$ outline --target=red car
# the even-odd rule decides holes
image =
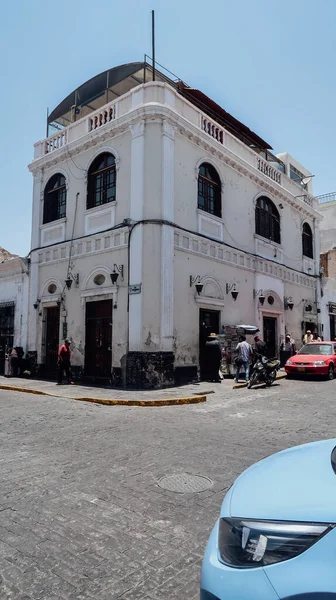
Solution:
[[[288,377],[301,374],[318,375],[325,376],[331,380],[334,378],[336,370],[336,342],[326,341],[324,342],[312,342],[303,346],[295,355],[288,359],[285,365],[285,370]]]

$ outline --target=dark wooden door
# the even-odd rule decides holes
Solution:
[[[219,334],[220,315],[219,311],[208,310],[200,309],[199,334],[199,353],[200,375],[201,379],[206,379],[207,375],[205,367],[206,367],[205,354],[205,347],[208,336],[212,333]]]
[[[60,311],[59,307],[46,307],[45,324],[46,329],[45,342],[45,363],[47,367],[56,367],[58,358],[58,351],[60,343],[59,337],[60,317]]]
[[[112,300],[103,300],[105,301],[89,302],[86,305],[86,330],[85,353],[85,375],[92,377],[103,378],[111,378],[112,356]]]
[[[277,354],[276,329],[277,319],[272,317],[263,317],[263,327],[264,341],[266,344],[266,355],[270,358],[274,358]]]

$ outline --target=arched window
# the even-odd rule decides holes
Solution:
[[[302,236],[302,251],[304,256],[311,258],[313,258],[313,237],[311,228],[308,223],[304,223],[303,225]]]
[[[53,221],[66,217],[66,182],[65,178],[62,174],[58,173],[49,179],[45,188],[44,195],[43,224],[49,223]]]
[[[266,197],[262,196],[258,198],[256,205],[255,218],[256,230],[256,234],[280,244],[281,243],[280,228],[280,218],[278,210],[272,201]]]
[[[109,153],[102,153],[92,163],[89,169],[88,174],[87,210],[113,201],[116,199],[116,176],[115,157]]]
[[[198,208],[215,216],[221,217],[221,182],[218,174],[215,168],[211,165],[207,163],[203,163],[199,168],[198,183]]]

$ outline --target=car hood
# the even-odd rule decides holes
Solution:
[[[236,481],[231,489],[229,503],[224,501],[222,507],[221,516],[253,518],[276,520],[286,520],[327,522],[336,523],[336,476],[331,465],[331,454],[336,444],[335,439],[294,447],[271,456],[255,464],[245,471]]]
[[[318,354],[320,355],[306,354],[300,354],[292,356],[290,360],[295,363],[298,362],[312,362],[331,359],[331,355],[324,355]]]

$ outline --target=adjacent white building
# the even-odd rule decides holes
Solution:
[[[46,371],[54,368],[59,340],[68,335],[73,347],[73,364],[88,377],[105,378],[128,386],[157,387],[192,378],[201,370],[205,336],[212,331],[221,332],[225,326],[246,323],[258,326],[272,353],[276,353],[287,330],[299,343],[306,328],[319,329],[319,212],[311,187],[311,174],[287,154],[273,155],[268,144],[200,91],[170,80],[158,71],[154,82],[149,64],[133,63],[108,70],[81,86],[60,103],[48,118],[53,134],[35,145],[34,159],[29,167],[34,179],[28,350],[36,353],[37,361]],[[236,301],[231,292],[238,291]]]
[[[320,224],[321,254],[321,291],[322,295],[321,302],[321,321],[325,337],[332,340],[336,339],[336,192],[317,197],[319,204],[319,211],[322,216]]]
[[[0,247],[0,374],[4,374],[5,362],[5,357],[9,349],[17,346],[22,347],[25,353],[27,347],[28,314],[29,276],[29,260],[21,258],[6,251]]]

